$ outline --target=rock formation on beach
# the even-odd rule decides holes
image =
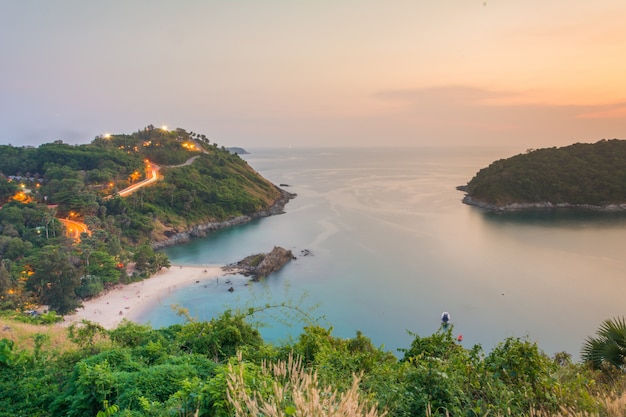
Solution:
[[[229,272],[239,273],[245,276],[251,276],[254,281],[258,281],[260,278],[265,277],[274,272],[279,270],[290,261],[296,259],[292,252],[281,247],[275,246],[270,253],[251,255],[236,263],[229,265],[223,269]]]

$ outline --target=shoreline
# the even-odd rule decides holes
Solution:
[[[498,212],[507,212],[520,211],[534,209],[560,209],[564,208],[586,210],[601,212],[622,212],[626,211],[626,203],[614,203],[603,205],[579,204],[545,202],[523,203],[512,203],[504,205],[498,205],[477,200],[466,194],[462,200],[462,203],[472,206],[480,208],[487,211]],[[463,191],[460,187],[456,188]]]
[[[134,322],[145,312],[160,302],[162,296],[167,294],[173,290],[186,287],[196,283],[201,283],[208,280],[214,280],[229,274],[222,265],[192,266],[172,265],[169,269],[165,269],[146,279],[128,284],[119,284],[107,292],[98,297],[83,302],[83,306],[74,313],[64,317],[64,321],[58,324],[63,327],[68,327],[73,324],[86,320],[96,323],[109,330],[114,329],[125,319]]]
[[[154,250],[163,249],[167,247],[176,246],[190,242],[192,239],[205,237],[211,232],[222,229],[247,223],[258,218],[268,217],[284,213],[284,209],[287,203],[298,195],[289,192],[279,187],[276,187],[280,193],[280,197],[266,210],[262,210],[248,215],[243,215],[220,221],[197,224],[186,230],[180,231],[163,240],[157,241],[153,241],[151,244]]]
[[[109,330],[114,329],[125,319],[136,323],[145,312],[159,303],[162,296],[175,289],[186,287],[196,283],[215,279],[235,273],[232,266],[224,265],[188,266],[173,263],[170,268],[161,271],[144,280],[128,284],[118,284],[107,292],[95,298],[81,302],[83,306],[77,309],[75,313],[64,316],[64,320],[57,324],[62,327],[67,327],[85,320],[96,323]],[[255,219],[284,213],[284,206],[297,195],[289,192],[277,186],[281,196],[267,209],[248,215],[239,216],[225,221],[196,225],[188,230],[177,233],[167,239],[151,243],[155,250],[187,243],[194,238],[202,237],[213,231],[223,228],[243,224]]]

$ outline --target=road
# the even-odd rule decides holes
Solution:
[[[148,177],[144,180],[130,186],[120,191],[118,194],[122,197],[129,195],[140,188],[151,184],[159,180],[159,171],[160,167],[146,160],[146,172],[150,173]],[[91,234],[86,224],[73,220],[58,218],[59,221],[63,223],[66,228],[66,236],[79,241],[81,233]],[[186,163],[181,165],[187,165],[193,162],[195,157],[189,159]],[[112,196],[108,196],[109,199]]]
[[[138,189],[145,186],[149,185],[157,181],[159,178],[158,174],[160,167],[156,165],[146,161],[146,170],[152,173],[144,180],[130,186],[118,192],[118,196],[124,197],[132,193]]]
[[[86,224],[76,221],[62,218],[58,218],[59,221],[65,225],[66,231],[66,236],[79,241],[81,233],[86,233],[91,237],[91,232],[88,228]]]
[[[142,187],[152,184],[160,179],[158,173],[161,167],[150,162],[146,162],[146,171],[151,173],[146,179],[130,186],[118,192],[119,196],[123,197],[127,196]],[[200,156],[198,155],[188,159],[185,163],[178,165],[166,166],[169,168],[173,168],[186,166],[192,164],[194,160]]]

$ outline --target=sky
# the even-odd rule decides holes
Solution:
[[[527,149],[626,137],[626,1],[622,0],[209,0],[119,0],[97,1],[71,0],[0,0],[0,144],[33,145],[59,140],[73,144],[86,143],[105,133],[132,133],[150,124],[200,133],[221,146],[263,147],[376,146],[517,146]]]

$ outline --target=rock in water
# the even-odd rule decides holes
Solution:
[[[274,247],[270,253],[264,254],[258,254],[249,256],[238,262],[228,267],[229,270],[235,270],[245,276],[252,276],[254,280],[257,280],[279,270],[291,260],[296,259],[292,252],[281,247]]]

